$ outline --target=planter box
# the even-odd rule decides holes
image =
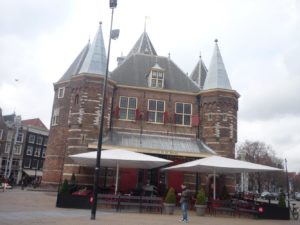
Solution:
[[[270,204],[264,204],[260,206],[260,209],[258,214],[258,218],[263,219],[273,219],[284,220],[288,220],[290,219],[290,215],[289,208],[287,208],[279,207],[278,205]]]
[[[91,209],[92,204],[90,202],[90,196],[85,196],[66,194],[58,194],[57,196],[56,207],[67,208],[87,209]]]
[[[174,214],[175,204],[171,203],[163,203],[164,207],[164,211],[166,214],[173,215]]]

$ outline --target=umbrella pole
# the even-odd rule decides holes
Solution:
[[[216,174],[214,169],[213,174],[213,198],[215,201],[216,197]]]
[[[119,173],[119,162],[117,162],[116,173],[115,189],[115,196],[117,194],[118,188]]]

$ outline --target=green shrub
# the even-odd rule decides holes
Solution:
[[[198,192],[196,197],[196,201],[195,204],[198,205],[205,205],[207,201],[207,198],[205,192],[203,188],[201,188]]]
[[[175,191],[173,187],[169,188],[169,189],[165,198],[165,203],[174,204],[176,203],[176,196]]]
[[[59,191],[60,194],[67,194],[69,191],[69,184],[67,179],[65,179],[62,186],[61,187]]]
[[[279,199],[278,203],[279,207],[281,207],[285,208],[286,206],[285,195],[282,190],[279,195]]]

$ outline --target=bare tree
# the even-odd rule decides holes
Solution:
[[[246,140],[245,142],[238,145],[237,150],[237,154],[238,158],[247,161],[259,164],[280,168],[283,168],[283,160],[276,157],[274,150],[268,145],[262,142],[256,141],[254,142]],[[285,187],[284,182],[284,172],[260,172],[258,173],[249,173],[249,186],[250,190],[254,191],[258,190],[258,192],[265,190],[272,191],[272,192],[284,187]]]

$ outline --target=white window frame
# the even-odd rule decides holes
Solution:
[[[65,91],[65,87],[60,87],[58,90],[58,98],[63,98],[64,96]]]
[[[34,156],[36,157],[40,157],[41,153],[41,147],[37,147],[34,152]]]
[[[57,109],[54,109],[52,117],[51,125],[53,126],[58,125],[59,112],[59,108],[55,108]]]
[[[15,144],[14,149],[13,153],[14,151],[14,155],[21,155],[22,149],[22,145],[16,145]]]
[[[32,156],[33,152],[33,146],[27,146],[26,153],[26,155],[31,156]]]
[[[35,143],[35,139],[37,137],[33,134],[29,134],[28,142],[34,144]]]
[[[24,161],[24,168],[30,168],[31,166],[31,158],[25,158]],[[27,161],[29,165],[26,164]]]
[[[152,99],[148,99],[148,107],[147,105],[148,113],[148,122],[162,124],[164,123],[164,119],[165,105],[165,101],[163,100]],[[157,110],[159,101],[161,103],[163,103],[163,110]],[[155,109],[150,109],[150,102],[153,101],[154,101],[156,106],[155,105]],[[161,121],[159,120],[160,118],[161,120]]]
[[[38,145],[42,145],[43,141],[43,137],[41,136],[37,136],[36,143]]]
[[[119,102],[119,106],[120,110],[119,113],[119,118],[120,120],[124,120],[135,121],[136,119],[136,112],[138,103],[138,99],[136,97],[120,96]],[[135,100],[135,106],[131,107],[129,107],[130,100]],[[121,102],[123,98],[127,102],[125,107],[124,108],[121,104]],[[124,115],[123,113],[124,111]]]
[[[7,139],[5,140],[9,141],[12,141],[13,135],[13,131],[12,130],[8,130],[7,135]]]
[[[149,87],[154,88],[163,88],[164,86],[164,71],[158,70],[151,70],[151,72],[149,78]],[[158,76],[160,75],[161,77]]]
[[[31,165],[32,165],[32,169],[38,169],[38,163],[39,163],[38,159],[34,159],[33,158],[32,163]],[[36,166],[33,166],[35,164],[33,162],[36,161]]]
[[[5,149],[5,153],[9,154],[10,153],[11,143],[6,143]]]
[[[44,139],[43,146],[47,146],[48,141],[48,137],[44,137]]]
[[[2,140],[3,134],[3,129],[0,129],[0,140]]]
[[[177,102],[175,104],[175,112],[176,116],[175,123],[177,125],[187,126],[191,126],[192,118],[192,105],[191,103]],[[177,109],[177,104],[182,104],[183,110],[182,108],[182,112],[178,112]],[[189,105],[190,107],[190,112],[185,112],[185,105]],[[189,123],[185,123],[185,121],[186,121],[189,116]],[[181,118],[181,122],[180,123],[179,118]]]
[[[43,149],[42,152],[42,158],[45,158],[46,156],[46,149]]]
[[[24,134],[22,132],[18,132],[17,138],[16,142],[22,143],[23,141]]]

